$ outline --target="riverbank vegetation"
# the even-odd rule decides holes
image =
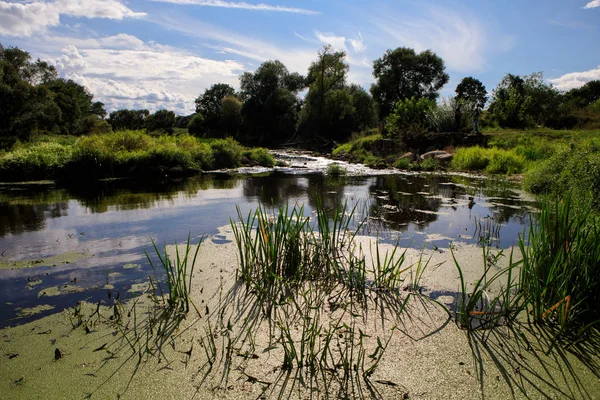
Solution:
[[[274,166],[274,160],[267,150],[259,148],[247,149],[231,138],[200,141],[195,137],[187,135],[172,136],[168,135],[153,136],[141,131],[120,131],[111,133],[89,135],[81,137],[71,144],[53,140],[35,142],[17,145],[9,152],[0,155],[0,181],[95,179],[122,177],[158,177],[188,175],[202,171],[226,168],[234,168],[244,165],[259,165],[270,167]]]

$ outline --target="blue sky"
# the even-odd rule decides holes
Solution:
[[[120,108],[167,108],[182,114],[193,112],[195,98],[213,83],[225,82],[239,88],[238,77],[242,72],[255,70],[264,60],[279,59],[292,71],[304,74],[320,48],[326,43],[346,51],[350,68],[349,81],[368,88],[373,80],[371,73],[372,62],[387,50],[402,46],[412,47],[419,51],[431,49],[444,59],[451,80],[442,90],[442,96],[451,96],[459,81],[466,76],[477,77],[491,91],[507,72],[522,75],[542,70],[548,82],[563,90],[580,86],[589,80],[600,79],[600,0],[526,0],[400,1],[250,0],[243,1],[225,0],[56,0],[0,1],[0,44],[24,48],[34,56],[49,60],[57,66],[61,75],[87,86],[98,101],[103,101],[109,110]]]

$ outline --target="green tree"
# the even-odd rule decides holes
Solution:
[[[221,121],[220,125],[225,137],[226,136],[238,137],[242,123],[242,116],[241,112],[242,108],[242,103],[236,96],[226,96],[222,101],[220,113],[221,115]]]
[[[466,101],[476,105],[482,109],[487,101],[487,91],[485,87],[481,81],[472,77],[464,77],[461,81],[457,86],[455,90],[456,96],[457,101]]]
[[[60,78],[42,85],[52,92],[56,105],[61,109],[60,130],[61,134],[80,135],[86,133],[85,128],[85,120],[91,113],[93,95],[83,86],[78,84],[71,80],[67,80]]]
[[[311,140],[317,140],[321,145],[335,141],[346,141],[352,132],[360,131],[374,125],[375,121],[375,114],[373,100],[369,94],[358,85],[346,85],[346,78],[349,68],[345,60],[346,53],[339,51],[334,51],[331,46],[326,46],[319,52],[317,60],[313,62],[309,68],[307,79],[309,90],[303,107],[300,116],[299,130],[304,137]]]
[[[106,117],[107,113],[104,107],[104,103],[98,101],[93,103],[90,110],[90,114],[91,114],[99,119],[103,119]]]
[[[523,129],[529,126],[543,125],[558,112],[561,100],[559,92],[551,85],[546,84],[540,71],[523,77],[511,74],[506,75],[493,92],[492,101],[489,107],[489,111],[496,122],[502,127]]]
[[[173,127],[174,127],[176,117],[174,112],[163,109],[161,109],[150,115],[146,118],[145,122],[146,130],[149,132],[157,131],[161,131],[172,134],[174,131]]]
[[[188,130],[189,133],[195,136],[200,136],[203,132],[204,119],[201,113],[196,113],[191,119],[188,124],[187,126]]]
[[[221,121],[221,105],[222,101],[225,97],[235,95],[235,91],[233,87],[224,83],[217,83],[206,89],[204,93],[196,98],[195,102],[196,106],[196,113],[202,114],[204,121],[204,129],[209,135],[222,136],[220,127],[219,125]]]
[[[600,80],[594,80],[588,82],[582,86],[578,88],[572,89],[565,94],[565,100],[571,103],[574,107],[581,108],[585,107],[600,100]]]
[[[278,61],[265,61],[254,73],[246,72],[240,77],[241,91],[240,96],[244,103],[241,111],[244,123],[244,141],[259,144],[267,144],[271,145],[285,142],[295,134],[295,127],[298,116],[299,102],[297,95],[298,91],[302,89],[304,80],[299,74],[290,74],[285,65]]]
[[[388,51],[380,58],[374,61],[373,68],[373,75],[376,81],[371,87],[371,94],[379,106],[379,120],[384,120],[392,111],[396,103],[401,100],[413,98],[426,98],[434,100],[438,97],[438,91],[449,81],[449,76],[445,72],[445,66],[443,60],[431,51],[427,50],[417,54],[414,49],[403,47]]]
[[[144,129],[146,125],[146,120],[151,113],[146,109],[136,110],[130,110],[124,109],[111,112],[109,115],[108,121],[114,131],[125,130],[135,130]]]

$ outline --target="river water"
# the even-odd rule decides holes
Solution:
[[[273,169],[243,169],[234,174],[223,172],[176,180],[152,181],[119,180],[66,188],[48,184],[0,185],[0,261],[4,266],[0,271],[0,327],[19,324],[74,305],[79,299],[95,302],[120,293],[121,298],[133,295],[129,290],[134,283],[146,282],[153,273],[144,252],[153,252],[151,237],[159,245],[181,243],[190,235],[194,244],[203,236],[218,234],[218,227],[229,224],[230,218],[237,219],[236,205],[245,216],[260,204],[272,206],[305,204],[305,215],[312,215],[319,197],[329,209],[341,201],[357,207],[355,222],[364,221],[361,232],[404,247],[444,248],[457,241],[480,244],[483,240],[499,249],[513,246],[536,211],[536,203],[514,184],[505,181],[457,175],[407,174],[392,170],[372,170],[363,166],[341,163],[348,176],[332,177],[323,174],[331,159],[279,152],[278,157],[286,161],[288,166]],[[54,264],[46,266],[38,260],[66,254],[78,254],[75,258],[58,258]],[[23,310],[43,304],[48,309],[40,314],[27,315]],[[26,260],[27,268],[8,268],[13,262]]]

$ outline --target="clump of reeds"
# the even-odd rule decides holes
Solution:
[[[589,210],[585,212],[573,213],[571,209],[571,199],[568,197],[553,204],[544,203],[536,222],[531,224],[529,232],[520,239],[519,244],[523,258],[523,264],[520,275],[519,284],[527,302],[531,307],[533,321],[538,323],[551,318],[563,328],[574,325],[578,325],[581,331],[600,322],[599,308],[600,300],[600,224],[596,216],[592,215]]]

